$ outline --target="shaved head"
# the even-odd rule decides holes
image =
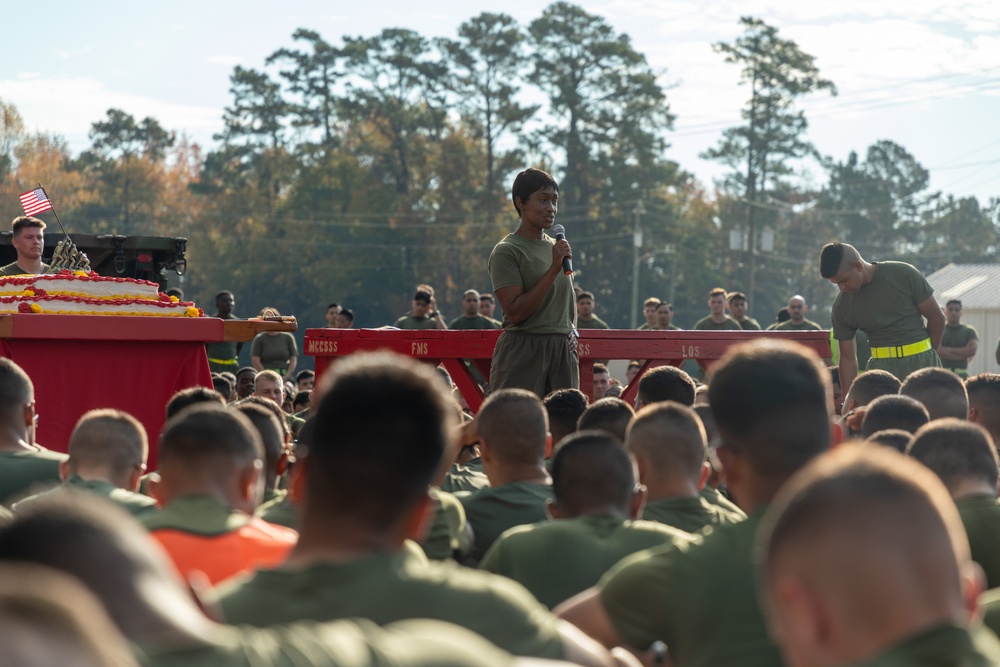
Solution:
[[[965,384],[956,374],[946,369],[930,367],[918,370],[906,377],[899,390],[900,394],[914,398],[923,404],[927,409],[931,420],[949,417],[966,420],[969,414],[969,402]]]
[[[534,393],[520,389],[502,389],[487,397],[476,417],[480,436],[488,442],[498,460],[510,463],[532,464],[543,460],[548,434],[548,423],[546,411],[540,399]]]
[[[90,411],[81,417],[69,439],[69,468],[72,473],[78,474],[101,470],[116,480],[126,478],[134,470],[143,466],[146,461],[148,450],[147,434],[143,426],[132,416],[122,411],[107,409]]]
[[[963,496],[972,487],[978,487],[995,496],[997,491],[998,471],[998,457],[991,437],[987,431],[981,427],[962,420],[947,418],[929,423],[918,430],[907,449],[907,454],[921,463],[938,475],[953,497]]]
[[[673,402],[665,402],[644,407],[638,413],[629,428],[626,437],[626,448],[638,458],[642,457],[658,475],[685,477],[698,483],[706,456],[706,434],[701,420],[692,408]]]

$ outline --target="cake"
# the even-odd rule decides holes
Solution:
[[[203,317],[205,313],[191,302],[185,302],[159,292],[159,285],[155,282],[125,278],[100,276],[92,272],[63,270],[55,274],[23,275],[0,278],[0,313],[28,313],[187,317]]]

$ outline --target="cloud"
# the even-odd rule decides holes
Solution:
[[[216,55],[207,58],[207,62],[214,64],[222,64],[230,67],[238,65],[243,62],[243,58],[236,55]]]
[[[66,49],[55,49],[54,52],[59,58],[66,59],[72,59],[89,53],[91,48]]]

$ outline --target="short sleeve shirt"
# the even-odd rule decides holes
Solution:
[[[68,455],[39,448],[35,450],[0,452],[0,504],[8,505],[28,495],[61,484],[59,464],[67,459]]]
[[[906,345],[924,340],[928,335],[917,305],[933,296],[933,289],[921,273],[910,264],[888,261],[875,263],[876,272],[871,282],[855,293],[842,292],[837,295],[832,306],[832,318],[834,337],[838,340],[849,340],[855,337],[856,330],[861,329],[867,334],[871,346],[876,347]]]
[[[451,558],[456,554],[465,555],[471,546],[465,513],[461,504],[453,494],[432,488],[430,494],[435,510],[426,538],[420,545],[429,559],[436,560],[443,560]]]
[[[381,625],[405,619],[427,618],[451,622],[478,633],[501,648],[516,655],[562,659],[563,647],[555,617],[535,600],[521,585],[497,576],[448,563],[425,562],[402,551],[371,554],[352,561],[318,563],[298,570],[259,570],[249,578],[232,582],[220,590],[220,601],[224,616],[229,623],[261,626],[282,625],[302,620],[326,621],[347,618],[364,618]]]
[[[481,569],[500,574],[521,583],[541,602],[550,608],[595,585],[612,566],[628,555],[652,547],[690,541],[693,537],[679,530],[650,521],[630,521],[615,516],[582,516],[514,528],[504,533],[492,546],[480,564]]]
[[[610,329],[609,325],[601,319],[596,316],[592,316],[590,320],[585,320],[578,318],[577,323],[577,329]]]
[[[499,328],[492,319],[479,315],[470,318],[463,315],[454,319],[448,324],[448,328],[454,330],[493,330]]]
[[[512,232],[496,245],[489,259],[489,269],[494,293],[506,287],[521,287],[526,293],[539,282],[552,264],[552,247],[557,241],[545,234],[541,240],[526,239]],[[573,330],[576,318],[576,304],[572,278],[560,272],[552,286],[547,292],[537,310],[523,322],[515,325],[504,312],[503,326],[505,330],[539,334],[570,334]]]
[[[13,508],[16,512],[21,511],[40,498],[49,496],[53,494],[78,493],[87,493],[105,498],[118,505],[134,516],[141,516],[156,510],[156,501],[150,497],[129,491],[100,480],[86,480],[75,474],[67,478],[62,485],[27,498],[15,504]]]
[[[759,322],[752,318],[747,317],[743,320],[739,322],[740,325],[743,330],[762,330]]]
[[[286,332],[278,332],[276,336],[261,332],[252,341],[251,356],[260,358],[261,362],[265,369],[281,369],[282,374],[289,364],[289,359],[297,356],[297,347],[294,337]]]
[[[942,347],[963,348],[972,340],[978,340],[978,334],[975,328],[961,324],[955,326],[945,325],[941,345]],[[950,369],[966,369],[968,365],[968,359],[960,360],[942,360],[943,367]]]
[[[812,331],[821,330],[822,328],[819,324],[805,318],[802,323],[796,324],[790,320],[780,323],[773,327],[773,330],[786,331]]]
[[[437,329],[436,318],[426,317],[417,317],[410,314],[406,314],[395,321],[394,326],[400,329],[407,330],[430,330]]]
[[[494,488],[484,488],[470,495],[462,494],[458,496],[464,507],[467,519],[473,530],[474,540],[472,556],[475,561],[481,559],[496,539],[507,530],[516,526],[527,525],[548,520],[545,508],[546,501],[553,498],[552,485],[523,482],[515,482]]]
[[[706,316],[698,321],[694,326],[694,330],[742,330],[741,325],[734,319],[727,317],[721,322],[716,322],[712,320],[710,316]]]
[[[756,593],[756,579],[751,557],[755,533],[763,513],[762,508],[754,512],[746,521],[714,528],[693,542],[672,547],[660,547],[635,554],[621,562],[606,575],[600,585],[600,599],[618,634],[627,645],[643,651],[657,640],[665,642],[675,664],[687,667],[715,667],[721,665],[740,665],[744,667],[779,667],[783,664],[778,649],[770,639]]]

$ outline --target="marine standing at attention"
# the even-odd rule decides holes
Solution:
[[[525,388],[542,397],[557,389],[579,386],[579,365],[575,327],[576,305],[572,277],[563,271],[563,258],[572,258],[572,249],[566,240],[558,241],[544,233],[553,227],[558,205],[558,184],[548,173],[531,167],[517,175],[512,187],[512,200],[519,217],[519,227],[496,245],[489,259],[489,269],[495,295],[503,310],[503,333],[495,346],[490,375],[491,391],[506,388]]]

